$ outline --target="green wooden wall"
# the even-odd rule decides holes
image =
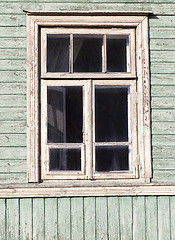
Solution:
[[[175,183],[175,58],[175,0],[50,0],[0,0],[0,184],[11,183],[27,183],[26,174],[26,18],[24,10],[31,11],[152,11],[154,15],[149,17],[151,91],[152,145],[153,178],[151,182],[168,183]],[[175,240],[175,196],[151,196],[143,197],[126,197],[52,198],[0,199],[0,240],[36,239],[40,240],[44,239],[75,240],[83,239],[88,240],[158,240]]]
[[[159,240],[175,240],[175,197],[170,197],[166,196],[162,197],[153,197],[110,197],[68,198],[47,198],[6,199],[0,199],[0,240],[16,240],[20,239],[43,240],[55,239],[62,240]]]
[[[151,94],[152,133],[153,182],[175,182],[175,86],[175,0],[83,0],[31,0],[27,1],[23,0],[7,0],[9,1],[0,0],[0,183],[26,183],[26,18],[24,10],[31,11],[152,11],[155,16],[150,16],[149,23],[150,49]]]

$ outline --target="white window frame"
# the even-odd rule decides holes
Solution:
[[[136,44],[132,44],[133,40],[130,46],[136,46],[130,50],[131,66],[131,71],[124,73],[112,73],[108,74],[104,73],[88,73],[84,79],[94,79],[92,83],[104,84],[108,81],[112,85],[136,86],[130,89],[136,89],[135,94],[132,94],[132,98],[137,106],[137,112],[133,114],[133,121],[132,126],[137,127],[137,153],[132,156],[132,162],[135,167],[134,177],[130,177],[125,173],[115,176],[111,176],[111,174],[102,174],[93,173],[93,178],[99,185],[103,186],[102,178],[110,186],[116,183],[138,183],[149,182],[152,176],[151,161],[150,115],[149,63],[148,38],[148,18],[146,14],[138,15],[130,14],[122,16],[122,14],[91,14],[87,15],[75,14],[54,14],[50,16],[46,14],[27,14],[28,57],[28,69],[27,74],[28,78],[27,91],[27,96],[28,112],[27,119],[28,133],[27,151],[28,173],[28,182],[39,182],[40,180],[57,182],[60,177],[56,173],[55,178],[48,170],[48,159],[41,159],[41,155],[45,157],[46,145],[45,140],[41,134],[41,129],[45,128],[46,124],[45,120],[41,122],[41,119],[45,119],[45,103],[41,102],[45,93],[46,83],[43,79],[47,79],[47,84],[54,84],[55,78],[65,82],[72,78],[72,83],[78,79],[82,78],[82,74],[71,73],[71,78],[69,74],[47,73],[45,67],[46,57],[39,57],[47,52],[41,52],[42,47],[40,43],[44,44],[44,40],[42,32],[45,27],[44,32],[51,31],[65,28],[69,29],[79,27],[84,33],[84,29],[91,31],[90,29],[95,27],[105,29],[110,28],[115,30],[106,30],[109,31],[115,31],[116,28],[122,31],[128,31],[124,28],[129,28],[129,31],[134,28],[135,34]],[[92,167],[90,166],[87,174],[82,173],[81,181],[80,185],[85,184],[89,181],[91,185]],[[62,179],[66,179],[69,183],[73,179],[78,180],[77,173],[69,179],[63,173]],[[93,155],[92,147],[89,143],[89,153]],[[81,80],[86,82],[86,85],[91,84],[89,80]],[[87,107],[92,107],[87,104]],[[83,170],[86,169],[84,165]],[[130,111],[134,112],[135,110]]]

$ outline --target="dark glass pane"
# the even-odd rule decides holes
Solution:
[[[110,38],[110,36],[107,36],[107,72],[127,72],[127,62],[126,51],[126,47],[127,39],[120,39]]]
[[[69,50],[70,40],[69,36],[61,35],[48,35],[47,38],[47,72],[69,72]]]
[[[50,149],[50,170],[81,170],[81,150],[79,149]]]
[[[47,104],[48,126],[48,143],[81,143],[83,138],[82,132],[83,120],[82,94],[82,87],[59,87],[56,86],[52,87],[48,87],[47,92]]]
[[[129,170],[129,161],[128,146],[102,146],[104,147],[99,146],[101,147],[96,147],[96,171],[102,171],[106,172],[113,171],[120,171]]]
[[[128,141],[128,88],[124,87],[104,87],[96,86],[95,91],[95,125],[96,141],[99,142],[109,142]]]
[[[96,36],[86,36],[80,35],[82,36],[75,36],[74,39],[74,72],[101,72],[102,70],[102,37]]]

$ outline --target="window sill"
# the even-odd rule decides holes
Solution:
[[[132,185],[130,184],[126,185],[123,184],[115,186],[84,186],[86,187],[78,186],[61,186],[50,184],[46,184],[40,183],[42,184],[24,184],[18,185],[20,184],[2,185],[0,187],[0,198],[13,198],[18,197],[22,198],[29,197],[75,197],[86,197],[95,196],[93,197],[102,196],[141,196],[146,195],[144,196],[152,195],[157,196],[162,195],[175,195],[175,185],[162,185],[154,183],[145,184],[147,183],[141,185],[137,184]]]

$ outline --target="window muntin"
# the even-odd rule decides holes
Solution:
[[[42,124],[41,135],[41,142],[42,152],[41,156],[42,168],[42,179],[75,179],[76,177],[79,179],[102,179],[107,178],[111,179],[116,178],[137,178],[137,163],[134,159],[137,152],[136,118],[136,101],[135,97],[136,93],[135,81],[131,80],[109,80],[105,81],[99,80],[43,80],[41,89],[43,98],[42,111]],[[48,111],[48,106],[50,109],[50,103],[56,101],[59,111],[59,116],[57,120],[60,124],[62,130],[55,139],[55,133],[53,141],[48,140],[49,130],[51,123],[55,123],[52,115],[58,116],[54,108],[55,115],[52,111]],[[71,138],[66,130],[66,123],[72,116],[68,116],[69,112],[69,101],[72,101],[72,108],[75,119],[75,128],[80,128],[78,135],[83,135],[83,140],[75,134],[70,133]],[[73,106],[78,100],[78,113],[82,112],[82,129],[79,123],[81,121],[79,115],[76,115],[76,106]],[[101,123],[98,117],[102,118],[105,113],[103,107],[108,109],[105,118]],[[83,99],[82,103],[83,107],[81,112],[81,104],[79,98]],[[64,96],[59,103],[60,93]],[[70,100],[66,93],[66,89],[70,94]],[[54,100],[51,101],[50,97],[51,91]],[[77,118],[79,122],[76,127]],[[58,98],[55,99],[55,92]],[[50,125],[47,123],[49,118]],[[124,132],[120,131],[123,127]],[[100,132],[104,129],[106,132]],[[60,125],[57,122],[56,126]],[[66,105],[66,98],[68,102]],[[122,122],[120,118],[122,115]],[[60,106],[60,102],[63,104]],[[109,163],[107,167],[107,162]]]
[[[135,75],[135,29],[97,29],[78,29],[74,28],[70,29],[56,28],[42,28],[41,31],[42,36],[41,47],[41,63],[42,67],[41,72],[41,77],[49,77],[56,78],[60,74],[64,73],[64,76],[72,74],[71,75],[77,76],[77,74],[83,75],[83,73],[90,74],[116,74]]]

